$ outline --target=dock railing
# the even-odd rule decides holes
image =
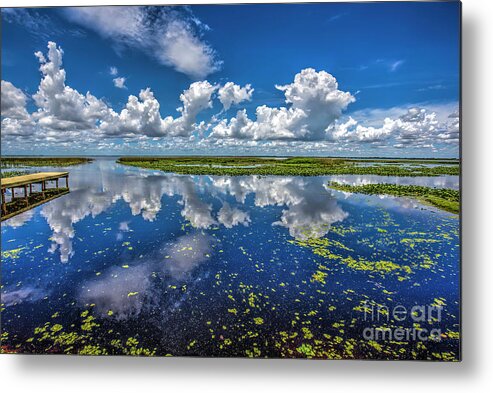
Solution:
[[[2,221],[33,208],[69,192],[69,172],[42,172],[32,174],[10,177],[1,179],[1,219]],[[60,179],[64,180],[63,188],[60,184]]]

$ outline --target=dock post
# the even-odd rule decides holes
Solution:
[[[29,202],[27,189],[27,185],[24,185],[24,199],[27,207],[28,205],[29,207]]]
[[[66,177],[65,176],[66,183],[66,187],[68,190],[69,186],[69,179],[68,181],[69,178],[68,173]]]
[[[3,214],[6,215],[7,213],[6,204],[5,193],[5,189],[1,189],[2,208]]]
[[[46,186],[45,181],[44,179],[41,183],[42,187],[42,197],[45,198],[45,194]]]

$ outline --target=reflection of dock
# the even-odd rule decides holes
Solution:
[[[69,172],[42,172],[33,174],[4,178],[1,179],[1,203],[2,213],[1,220],[4,220],[26,211],[69,192],[68,176]],[[64,179],[64,187],[59,186],[59,179]],[[8,196],[6,191],[10,191]]]

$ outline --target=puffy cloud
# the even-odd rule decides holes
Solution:
[[[13,119],[24,120],[30,117],[26,109],[27,99],[28,99],[24,92],[20,89],[16,87],[10,82],[2,80],[1,83],[1,113],[2,117],[8,117]]]
[[[264,105],[257,107],[256,112],[257,121],[253,121],[249,119],[245,109],[238,111],[236,116],[228,120],[224,119],[217,124],[213,129],[211,137],[216,138],[230,138],[259,140],[272,139],[276,140],[287,139],[302,139],[308,132],[306,125],[306,119],[307,115],[303,110],[283,107],[279,108],[272,108]]]
[[[328,119],[323,121],[330,123],[340,116],[342,111],[351,103],[355,101],[354,97],[350,93],[339,90],[337,80],[330,74],[324,71],[318,72],[311,68],[306,68],[296,75],[293,83],[282,86],[275,86],[280,90],[285,92],[286,103],[292,103],[294,108],[299,108],[308,112],[316,111],[315,115],[322,117],[327,115]],[[325,109],[327,113],[323,114],[317,112],[321,108]]]
[[[5,138],[5,142],[13,138],[19,137],[23,138],[24,137],[31,137],[33,134],[32,122],[28,121],[22,121],[15,119],[7,118],[3,118],[1,124],[2,138]]]
[[[395,129],[395,121],[388,118],[385,119],[381,127],[365,126],[361,125],[356,120],[351,117],[345,122],[337,122],[328,129],[329,133],[329,138],[336,141],[346,141],[369,142],[378,142],[388,138]]]
[[[410,108],[408,112],[395,121],[396,140],[400,146],[412,145],[417,146],[430,143],[437,133],[437,130],[443,125],[440,125],[437,119],[437,114],[434,112],[430,112],[423,108]]]
[[[121,89],[127,89],[126,84],[125,86],[126,78],[124,77],[117,77],[113,79],[114,86]]]
[[[2,120],[1,124],[2,133],[2,137],[10,138],[15,137],[24,137],[32,135],[33,131],[32,126],[34,124],[30,115],[27,111],[26,106],[28,98],[22,90],[16,87],[10,82],[2,80],[1,83],[1,114]]]
[[[256,140],[268,139],[273,140],[279,139],[302,140],[321,140],[325,138],[327,129],[355,99],[349,92],[344,92],[338,89],[338,84],[335,78],[324,70],[318,72],[311,68],[306,68],[296,75],[293,83],[281,86],[276,86],[277,89],[283,91],[285,95],[285,102],[291,107],[272,108],[265,105],[256,108],[256,121],[250,120],[244,110],[238,112],[236,117],[229,120],[223,120],[212,129],[211,138],[250,138]]]
[[[455,111],[448,116],[447,123],[445,128],[438,136],[438,138],[446,143],[454,143],[458,144],[460,137],[460,116],[459,111]]]
[[[218,87],[206,81],[193,82],[179,97],[183,105],[176,110],[181,114],[177,117],[169,116],[162,118],[160,112],[160,105],[150,88],[141,90],[138,96],[130,95],[124,108],[119,114],[89,92],[84,95],[66,84],[66,71],[62,68],[63,50],[53,42],[49,42],[47,55],[40,52],[34,53],[40,62],[40,69],[42,76],[38,90],[33,98],[38,109],[30,116],[26,109],[27,96],[10,82],[2,81],[2,134],[8,136],[31,136],[38,130],[37,138],[47,141],[88,140],[100,139],[105,136],[114,137],[152,137],[175,136],[188,137],[199,127],[196,123],[198,114],[205,109],[212,108],[212,97]],[[117,77],[113,79],[116,87],[125,88],[126,77]],[[119,73],[116,68],[112,67],[109,73]]]
[[[182,115],[176,118],[169,116],[163,119],[160,114],[160,105],[153,93],[149,88],[140,91],[139,96],[130,95],[124,109],[119,113],[110,110],[106,119],[102,121],[100,129],[107,135],[116,136],[122,136],[145,135],[150,137],[169,136],[190,136],[194,129],[197,115],[203,110],[212,107],[212,95],[218,87],[212,85],[207,81],[193,82],[189,88],[180,95],[182,106],[178,110]]]
[[[66,76],[65,70],[61,68],[62,62],[63,50],[56,45],[56,43],[50,41],[48,44],[48,52],[47,57],[41,52],[34,53],[40,62],[40,70],[42,74],[42,78],[37,93],[33,95],[34,100],[38,108],[37,112],[33,113],[33,118],[37,120],[38,125],[48,130],[63,131],[71,131],[90,130],[95,128],[101,118],[108,112],[108,108],[106,104],[92,95],[88,92],[84,95],[80,93],[76,90],[65,84]]]
[[[214,126],[211,136],[213,138],[235,138],[239,139],[243,138],[254,137],[254,132],[251,131],[254,125],[253,121],[249,119],[247,113],[245,109],[238,111],[236,116],[228,120],[226,119],[221,120],[218,124]]]
[[[250,101],[254,90],[249,83],[243,87],[242,87],[232,82],[228,82],[218,90],[218,97],[223,106],[226,111],[233,105],[237,105],[244,101]]]
[[[80,7],[67,9],[66,14],[72,20],[99,33],[100,35],[113,41],[117,49],[128,46],[137,48],[154,57],[162,64],[170,66],[176,70],[196,79],[203,78],[219,69],[221,65],[214,50],[202,38],[203,24],[197,22],[196,18],[175,8],[150,6],[146,7]]]
[[[171,135],[188,136],[192,130],[192,127],[196,120],[197,115],[202,111],[208,108],[212,108],[212,95],[217,90],[217,86],[211,84],[207,81],[193,82],[189,88],[183,92],[180,96],[183,106],[177,110],[181,113],[181,116],[169,124],[169,132]]]
[[[340,142],[351,142],[380,143],[384,141],[390,141],[389,143],[398,148],[407,147],[421,148],[426,147],[432,147],[434,143],[444,141],[458,142],[458,126],[459,122],[458,113],[454,113],[450,115],[448,121],[440,121],[438,113],[425,108],[417,107],[412,107],[395,119],[387,118],[383,119],[383,123],[380,127],[368,126],[364,126],[351,117],[347,121],[343,122],[336,121],[329,129],[329,133],[330,139]]]
[[[102,121],[100,128],[103,133],[110,136],[131,136],[136,134],[140,135],[155,136],[159,136],[164,134],[164,121],[161,117],[160,112],[160,104],[155,98],[153,92],[149,88],[140,91],[139,96],[130,95],[127,103],[124,109],[119,113],[110,110],[106,119]]]
[[[111,66],[110,69],[110,75],[114,76],[118,75],[118,71],[117,67]]]

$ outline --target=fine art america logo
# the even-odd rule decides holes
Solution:
[[[441,329],[434,327],[441,322],[443,306],[437,305],[416,305],[410,308],[400,305],[389,307],[379,304],[363,302],[364,321],[374,324],[384,323],[388,326],[366,326],[363,331],[363,336],[365,340],[380,341],[441,341]],[[421,327],[422,323],[427,323],[429,327]]]

